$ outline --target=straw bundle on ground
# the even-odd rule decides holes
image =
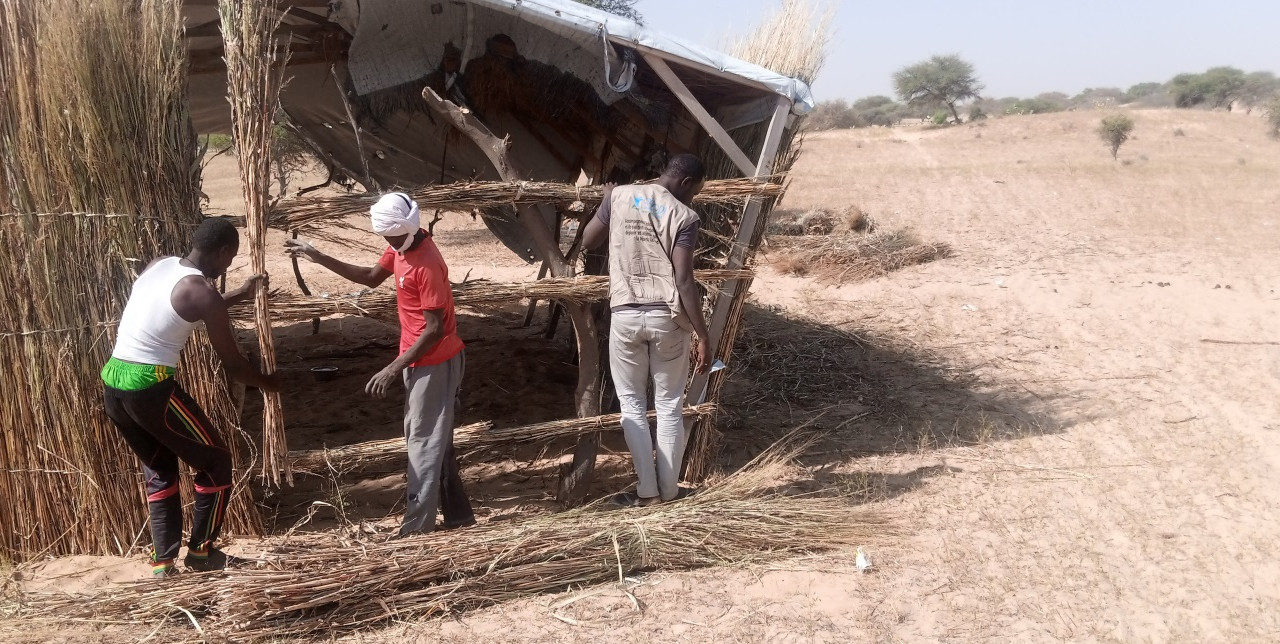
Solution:
[[[585,434],[620,429],[621,414],[611,414],[590,418],[579,418],[560,420],[495,430],[491,422],[477,423],[460,427],[455,430],[454,446],[463,453],[482,448],[503,448],[526,444],[545,444],[558,439],[578,437]],[[335,471],[341,472],[382,466],[404,460],[406,447],[403,437],[343,446],[331,449],[292,451],[289,455],[295,470],[316,473]],[[715,404],[704,404],[684,409],[685,419],[697,419],[713,415],[717,408]],[[648,414],[649,419],[656,418],[655,411]]]
[[[266,567],[203,575],[185,575],[163,585],[151,583],[126,586],[91,597],[29,596],[24,604],[31,613],[74,618],[155,621],[172,617],[185,621],[180,609],[198,616],[205,637],[223,636],[245,641],[335,634],[399,620],[430,618],[578,585],[619,581],[624,575],[647,569],[667,570],[760,562],[862,543],[893,532],[888,520],[875,511],[857,510],[845,496],[787,496],[779,491],[796,473],[789,463],[795,452],[772,450],[737,473],[681,501],[639,509],[608,511],[598,505],[513,523],[502,522],[456,532],[440,533],[378,543],[345,544],[331,534],[281,539],[261,555]]]
[[[454,287],[455,304],[459,306],[480,306],[505,304],[527,299],[585,302],[600,301],[608,297],[608,277],[586,275],[572,278],[549,278],[530,282],[498,283],[483,281],[470,282]],[[331,315],[346,315],[396,320],[396,297],[393,291],[377,289],[349,296],[333,297],[306,296],[280,293],[273,294],[270,300],[276,319],[283,322],[296,322]],[[750,271],[698,270],[694,276],[712,292],[722,282],[732,279],[746,279],[753,275]],[[233,311],[233,317],[241,317],[244,312],[242,308]]]
[[[946,243],[924,244],[912,233],[904,228],[894,231],[867,235],[845,234],[775,238],[775,242],[781,249],[774,261],[775,267],[784,272],[799,275],[812,275],[830,283],[841,284],[871,279],[905,267],[949,257],[953,251]]]
[[[219,10],[227,74],[228,100],[231,106],[232,130],[245,200],[246,236],[250,252],[252,271],[256,274],[266,274],[266,236],[269,211],[274,116],[277,111],[285,66],[283,60],[277,61],[277,41],[273,33],[281,20],[264,4],[251,0],[219,0]],[[279,393],[263,390],[262,477],[278,486],[282,480],[291,482],[282,405]],[[276,362],[268,297],[264,289],[259,289],[254,300],[254,317],[263,372],[275,372]]]
[[[0,325],[0,386],[7,392],[0,407],[0,556],[21,559],[39,554],[122,553],[137,544],[146,528],[145,502],[137,462],[103,413],[99,371],[110,354],[116,325],[136,272],[157,255],[181,253],[189,241],[190,227],[199,221],[195,137],[185,108],[186,62],[179,5],[157,0],[49,0],[42,2],[0,1],[0,141]],[[219,371],[206,357],[207,343],[197,335],[184,353],[178,377],[220,429],[237,426]],[[260,529],[255,509],[236,493],[228,515],[228,532],[255,533]]]
[[[578,187],[568,184],[533,182],[474,182],[427,186],[409,192],[423,210],[466,211],[519,204],[535,204],[546,203],[570,205],[580,201],[586,209],[594,208],[602,198],[603,186]],[[273,211],[270,225],[278,229],[303,231],[353,215],[365,215],[376,199],[376,195],[343,195],[332,197],[287,200],[279,203]],[[781,191],[781,186],[774,183],[756,183],[742,178],[709,182],[694,202],[703,203],[742,204],[747,198],[777,196]]]

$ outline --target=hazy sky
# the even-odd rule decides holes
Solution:
[[[1053,90],[1074,94],[1087,87],[1126,87],[1144,81],[1164,82],[1180,72],[1196,72],[1225,64],[1251,71],[1280,69],[1280,0],[1082,0],[1049,2],[1045,0],[964,0],[944,2],[936,0],[842,0],[827,64],[813,88],[818,100],[892,94],[891,74],[901,67],[939,53],[957,53],[973,64],[986,87],[985,97],[1030,96]],[[720,46],[727,34],[745,32],[782,0],[641,0],[637,5],[651,28],[707,45]]]

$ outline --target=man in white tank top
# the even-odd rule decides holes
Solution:
[[[112,356],[103,369],[105,411],[141,462],[146,485],[153,543],[151,558],[153,574],[164,577],[172,573],[181,544],[183,516],[178,486],[180,459],[196,470],[194,518],[185,564],[195,570],[216,570],[226,566],[226,556],[214,547],[220,532],[231,490],[232,460],[218,428],[214,428],[194,400],[175,381],[180,352],[195,328],[204,323],[210,342],[231,378],[262,389],[279,390],[277,375],[263,375],[239,353],[226,308],[250,298],[268,282],[265,275],[254,275],[240,288],[223,295],[213,287],[212,280],[226,271],[239,250],[238,231],[226,219],[206,219],[195,229],[191,253],[183,257],[165,257],[154,260],[135,282],[121,319]]]
[[[677,499],[679,478],[687,437],[683,415],[685,393],[690,365],[691,330],[698,337],[694,348],[699,372],[705,372],[709,364],[708,334],[702,311],[701,296],[692,272],[700,219],[689,205],[705,184],[705,170],[699,158],[686,154],[673,157],[661,177],[649,184],[607,187],[600,208],[584,230],[583,244],[587,249],[609,244],[610,303],[612,309],[609,345],[610,367],[622,414],[622,426],[638,478],[637,493],[616,495],[615,504],[644,505]],[[647,389],[652,379],[657,422],[656,445],[651,437],[647,417]]]

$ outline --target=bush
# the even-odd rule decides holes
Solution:
[[[206,134],[205,143],[208,151],[217,152],[222,152],[232,147],[232,139],[230,135],[220,133]]]
[[[1118,150],[1130,137],[1134,127],[1134,120],[1126,114],[1113,114],[1102,119],[1098,132],[1105,143],[1110,146],[1114,159],[1118,158]]]
[[[1018,100],[1008,109],[1006,113],[1011,114],[1021,114],[1021,115],[1050,113],[1063,111],[1062,105],[1043,98],[1038,97],[1036,98]]]
[[[1270,136],[1276,139],[1280,139],[1280,95],[1270,100],[1267,106],[1268,115],[1267,120]]]
[[[984,120],[988,118],[987,113],[978,105],[972,105],[969,111],[969,122]]]
[[[1163,84],[1154,82],[1146,82],[1133,85],[1125,93],[1125,102],[1135,102],[1152,96],[1165,94]]]
[[[931,120],[933,124],[939,126],[946,125],[950,117],[948,111],[944,109],[940,109],[934,113]]]
[[[808,116],[805,123],[807,128],[814,130],[827,130],[853,128],[857,126],[852,110],[845,100],[820,101]]]
[[[1176,128],[1173,132],[1174,137],[1185,137],[1186,135],[1185,131],[1181,128]]]

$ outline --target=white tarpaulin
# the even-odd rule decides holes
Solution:
[[[709,69],[738,78],[744,83],[785,96],[793,102],[795,114],[809,113],[815,101],[807,84],[710,49],[660,34],[634,22],[569,0],[366,0],[359,5],[358,23],[347,64],[358,92],[365,94],[418,80],[438,67],[445,42],[463,50],[463,61],[483,54],[487,37],[503,32],[521,45],[520,55],[564,70],[591,84],[607,104],[620,98],[613,88],[624,68],[613,47],[605,47],[605,38],[616,45],[654,52],[679,64]],[[611,78],[606,77],[607,64]]]

